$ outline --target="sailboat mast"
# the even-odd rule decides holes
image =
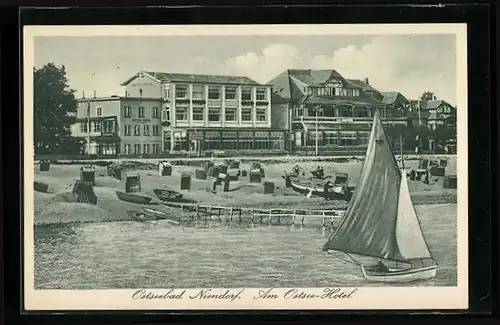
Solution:
[[[402,168],[404,172],[404,163],[403,146],[403,138],[401,133],[400,135],[400,152],[401,154]]]

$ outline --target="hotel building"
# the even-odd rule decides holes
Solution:
[[[384,93],[377,90],[370,85],[368,79],[363,80],[347,79],[334,70],[287,70],[268,82],[273,85],[274,95],[279,97],[288,102],[290,109],[289,128],[292,134],[293,142],[293,151],[314,150],[316,143],[316,137],[318,137],[318,146],[321,151],[339,151],[347,149],[354,150],[366,147],[375,110],[379,110],[384,124],[389,127],[405,127],[409,126],[408,114],[411,109],[410,101],[401,94],[396,92]],[[398,138],[392,139],[394,149],[399,147]]]
[[[162,142],[161,107],[159,100],[150,98],[119,97],[103,98],[86,98],[78,100],[77,121],[71,128],[72,136],[81,138],[86,144],[82,147],[82,152],[102,156],[111,155],[142,155],[157,154],[161,152]],[[90,146],[87,144],[90,139]]]
[[[72,135],[86,140],[90,138],[90,153],[101,155],[146,155],[166,152],[175,153],[195,153],[199,155],[219,150],[227,152],[235,151],[266,152],[281,152],[286,150],[287,140],[288,103],[272,93],[272,86],[268,84],[260,84],[246,77],[182,74],[151,72],[140,71],[122,84],[125,88],[125,96],[119,97],[82,99],[78,101],[77,123],[72,126]]]

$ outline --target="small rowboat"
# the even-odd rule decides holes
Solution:
[[[123,201],[140,204],[148,204],[153,199],[150,197],[138,194],[121,192],[120,191],[116,191],[116,193],[119,199]]]
[[[148,215],[153,217],[157,220],[164,220],[169,223],[177,225],[181,224],[180,223],[179,218],[173,217],[170,215],[164,212],[157,210],[149,208],[143,208],[143,211]]]
[[[134,221],[141,222],[154,223],[158,223],[158,219],[154,217],[149,216],[144,213],[136,211],[126,211],[127,215]]]
[[[153,191],[156,196],[162,201],[181,201],[183,198],[183,194],[174,191],[163,189],[154,189]]]
[[[297,182],[297,179],[291,178],[290,181],[292,188],[297,192],[309,195],[313,195],[333,199],[346,199],[347,197],[346,193],[344,193],[344,188],[337,186],[330,187],[330,191],[325,193],[323,186],[323,184],[318,184],[315,186],[308,186]]]

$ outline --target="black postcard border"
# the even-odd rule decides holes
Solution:
[[[496,194],[496,172],[497,160],[490,150],[496,143],[497,113],[493,108],[496,100],[492,91],[495,77],[491,72],[494,67],[490,53],[493,49],[494,34],[490,34],[491,20],[493,13],[487,4],[433,7],[417,6],[318,6],[298,7],[292,6],[242,7],[124,8],[93,8],[45,9],[23,8],[19,13],[15,7],[0,9],[2,68],[2,143],[7,150],[2,150],[4,177],[3,186],[3,214],[5,258],[6,292],[7,314],[20,321],[46,323],[75,322],[77,318],[102,323],[144,321],[150,322],[199,320],[202,314],[204,320],[233,321],[243,316],[248,320],[263,320],[274,314],[281,320],[327,319],[334,315],[345,317],[354,314],[364,315],[385,314],[488,314],[491,310],[495,293],[492,286],[492,268],[497,266],[498,262],[492,264],[493,250],[491,236],[495,230]],[[30,25],[161,24],[203,24],[334,23],[464,23],[468,23],[469,163],[469,278],[470,310],[374,311],[292,311],[164,311],[95,311],[77,312],[73,311],[33,312],[23,310],[22,245],[21,227],[23,219],[22,126],[22,26]],[[14,170],[18,171],[19,180],[13,180]],[[14,139],[20,139],[19,146],[15,146]],[[19,189],[12,186],[19,185]]]

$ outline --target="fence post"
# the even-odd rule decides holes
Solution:
[[[322,225],[324,229],[325,226],[325,213],[323,209],[322,213],[322,217],[323,215],[322,220]]]
[[[230,211],[230,221],[232,221],[233,217],[233,209],[231,206]]]
[[[251,224],[255,223],[254,222],[254,208],[252,208],[251,211]]]
[[[292,225],[293,226],[295,226],[296,213],[295,209],[293,212]]]
[[[269,218],[268,222],[269,226],[271,226],[272,216],[272,209],[269,209]]]

